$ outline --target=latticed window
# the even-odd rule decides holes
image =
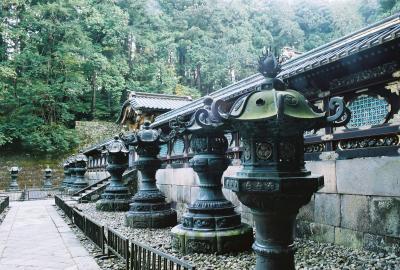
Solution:
[[[173,153],[177,155],[179,155],[183,154],[184,150],[184,141],[182,139],[178,139],[174,142],[173,147]]]
[[[160,148],[160,151],[159,156],[162,157],[166,157],[168,153],[168,145],[166,144],[162,144]]]
[[[349,107],[351,111],[352,115],[351,114],[351,119],[347,126],[350,127],[358,127],[365,126],[382,124],[385,120],[389,110],[389,104],[385,100],[370,96],[360,96],[350,102]]]

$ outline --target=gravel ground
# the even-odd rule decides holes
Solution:
[[[217,255],[215,254],[193,254],[184,256],[173,251],[170,245],[170,238],[169,233],[171,228],[159,229],[138,229],[128,228],[124,226],[124,213],[112,212],[100,212],[96,211],[94,203],[76,205],[76,207],[80,209],[88,216],[100,223],[114,229],[129,238],[147,244],[164,252],[185,260],[192,263],[200,270],[228,270],[226,269],[240,270],[253,269],[255,264],[255,254],[251,251],[232,254]],[[347,270],[352,269],[362,270],[369,269],[374,270],[383,269],[400,270],[400,257],[393,254],[376,253],[363,250],[356,250],[327,243],[319,243],[308,240],[300,239],[296,239],[296,244],[298,248],[296,255],[296,269],[312,270],[339,269]],[[112,268],[102,268],[105,269],[124,269],[120,263],[116,263]],[[107,262],[105,267],[112,265]]]

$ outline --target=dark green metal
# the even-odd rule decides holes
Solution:
[[[87,170],[87,163],[88,159],[87,158],[83,153],[79,153],[75,158],[75,166],[73,170],[75,177],[74,182],[72,182],[68,191],[71,195],[72,194],[88,186],[88,183],[84,176]]]
[[[232,131],[239,131],[243,144],[243,168],[231,177],[224,177],[224,187],[235,192],[242,203],[251,209],[254,218],[256,230],[256,240],[252,247],[257,255],[256,270],[294,270],[294,255],[295,249],[293,240],[296,216],[300,207],[308,203],[313,193],[323,186],[323,176],[313,175],[304,168],[304,151],[303,134],[305,130],[317,129],[328,125],[335,126],[344,124],[349,120],[350,112],[345,108],[342,98],[332,98],[329,104],[333,114],[314,111],[304,96],[293,90],[287,90],[284,82],[275,77],[279,70],[279,66],[275,58],[269,52],[260,59],[260,71],[266,78],[262,91],[256,91],[240,98],[231,106],[229,113],[224,113],[222,108],[230,107],[221,100],[214,101],[209,98],[205,99],[205,108],[196,111],[194,117],[196,124],[204,129],[220,129]],[[207,164],[205,161],[199,164]]]
[[[10,182],[8,190],[11,191],[20,191],[19,186],[17,182],[18,175],[21,170],[19,167],[15,166],[14,166],[9,170],[10,172],[11,178],[11,182]]]
[[[68,182],[71,176],[70,165],[68,159],[64,162],[63,167],[64,177],[62,182],[59,188],[62,192],[65,189]]]
[[[68,193],[69,187],[70,189],[72,185],[76,180],[76,171],[75,173],[76,159],[74,154],[67,159],[68,165],[69,163],[68,170],[69,174],[69,178],[66,180],[64,190],[66,190]]]
[[[175,225],[177,222],[177,215],[175,210],[171,209],[171,204],[166,202],[164,194],[160,191],[156,185],[156,172],[161,166],[161,160],[157,158],[160,150],[161,139],[159,131],[150,128],[150,122],[146,121],[142,126],[140,131],[135,134],[131,134],[126,140],[129,144],[134,146],[139,158],[133,163],[138,171],[139,183],[139,188],[137,193],[133,196],[129,211],[125,217],[125,225],[130,227],[139,228],[161,228]]]
[[[278,73],[279,67],[273,55],[267,54],[260,61],[260,72],[266,76],[266,81],[262,91],[253,92],[238,99],[232,106],[228,113],[223,113],[221,108],[226,108],[227,104],[220,100],[214,101],[206,100],[210,107],[196,112],[196,118],[202,128],[221,128],[224,124],[226,129],[239,131],[243,142],[243,168],[232,177],[224,177],[224,187],[235,192],[242,203],[251,209],[254,218],[256,230],[256,240],[252,247],[257,255],[256,270],[294,270],[294,255],[295,251],[294,240],[295,221],[299,208],[309,202],[313,193],[323,186],[323,177],[307,171],[304,166],[304,152],[303,133],[307,130],[316,129],[329,125],[340,125],[348,121],[349,113],[345,107],[342,99],[338,98],[331,99],[330,104],[333,114],[313,111],[308,102],[301,94],[293,90],[285,90],[285,83],[274,77]]]
[[[200,119],[203,113],[207,113],[210,105],[209,99],[206,99],[205,108],[198,111],[188,123],[184,123],[186,131],[192,134],[191,143],[191,147],[194,152],[194,157],[189,161],[190,165],[199,177],[199,194],[195,201],[187,207],[187,212],[182,215],[181,224],[174,227],[171,232],[173,247],[183,253],[223,253],[246,250],[250,249],[253,238],[253,231],[251,227],[246,224],[241,223],[241,215],[234,211],[235,206],[229,201],[225,197],[222,191],[221,177],[231,162],[225,155],[228,145],[228,141],[224,135],[223,126],[215,122],[213,118],[208,118],[209,121],[205,124]]]
[[[104,152],[107,156],[107,165],[106,169],[111,176],[110,183],[105,190],[101,196],[101,198],[96,204],[96,209],[103,211],[127,211],[129,208],[130,199],[130,195],[128,187],[123,183],[122,176],[124,172],[128,167],[128,155],[129,151],[125,146],[125,144],[117,135],[112,142],[110,142],[104,150]]]
[[[52,176],[52,170],[48,167],[47,167],[44,172],[45,172],[44,177],[44,183],[43,187],[46,189],[50,189],[52,188],[52,184],[51,180]]]

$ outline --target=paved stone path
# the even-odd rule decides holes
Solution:
[[[11,202],[11,208],[2,224],[0,226],[0,270],[81,270],[98,270],[100,269],[93,258],[92,258],[57,212],[54,206],[54,200],[41,200],[37,201]]]

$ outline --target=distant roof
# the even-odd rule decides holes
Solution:
[[[130,92],[128,99],[124,103],[121,110],[119,117],[117,121],[120,123],[123,119],[126,108],[133,109],[133,110],[150,111],[166,112],[172,110],[182,107],[192,102],[192,98],[188,96],[180,96],[174,95],[160,94],[140,92]]]
[[[162,94],[149,93],[137,92],[131,92],[127,101],[133,108],[137,109],[141,109],[170,110],[175,109],[187,104],[191,102],[193,98],[186,96],[182,96]]]
[[[88,156],[92,152],[97,151],[103,147],[104,146],[108,145],[113,139],[114,138],[110,138],[106,139],[90,146],[86,148],[82,149],[82,153]]]
[[[282,64],[281,71],[277,77],[287,79],[302,73],[334,62],[365,50],[399,38],[400,36],[400,13],[398,13],[374,24],[368,26],[350,34],[307,52],[292,58]],[[219,99],[228,100],[234,97],[239,96],[252,91],[265,83],[265,79],[262,74],[257,73],[233,84],[229,85],[210,94],[213,99]],[[190,114],[203,106],[204,96],[186,105],[165,113],[157,117],[152,125],[155,127],[165,124],[179,115],[186,115]]]

